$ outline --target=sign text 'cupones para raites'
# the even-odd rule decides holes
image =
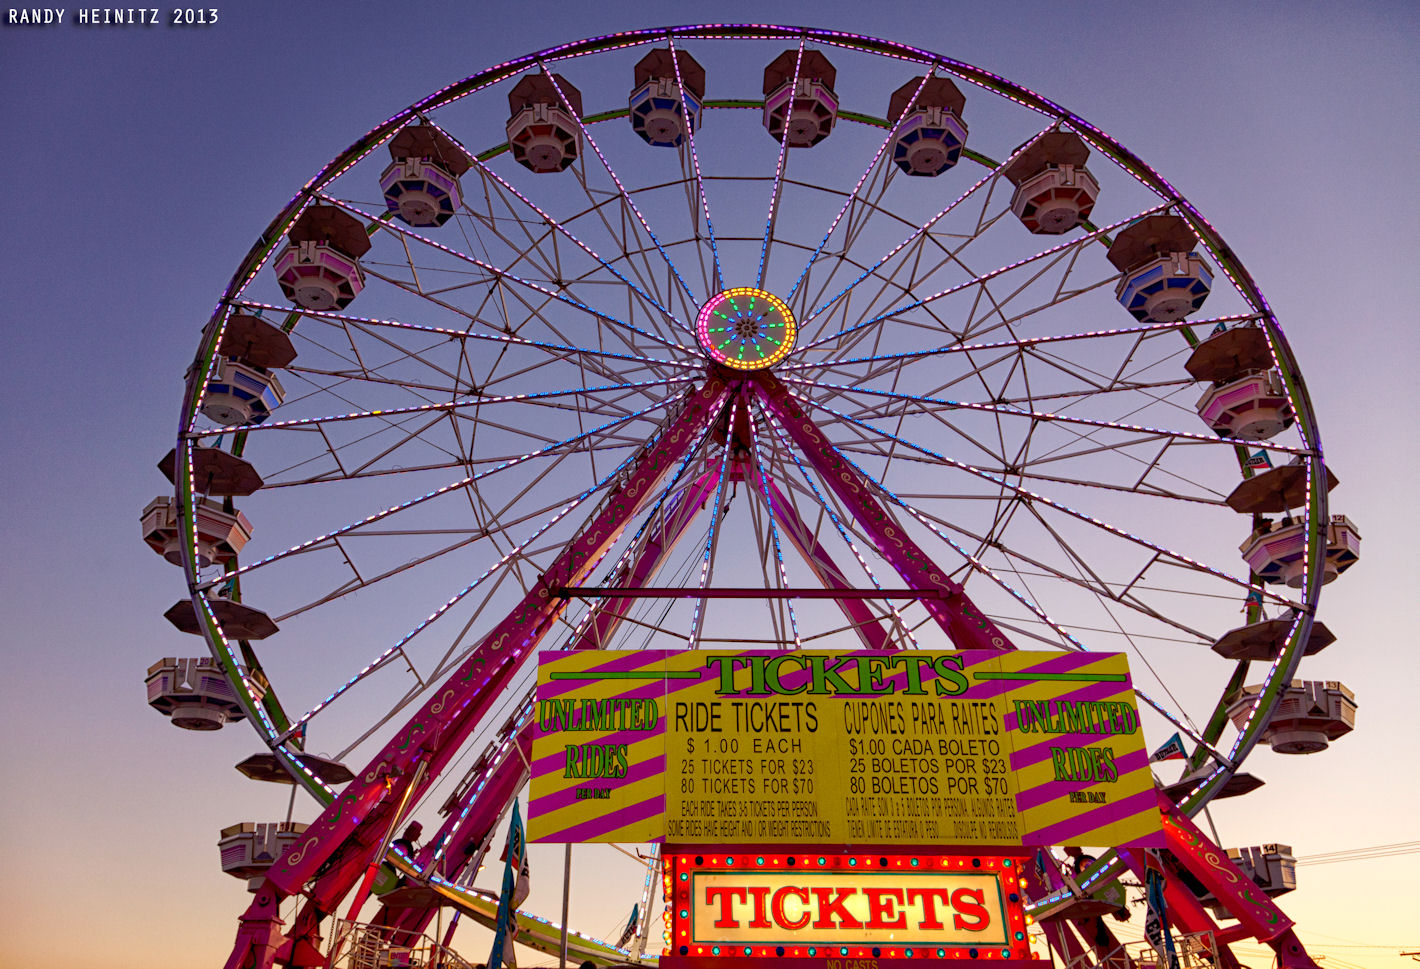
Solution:
[[[630,842],[984,846],[1074,844],[1156,846],[1161,824],[1127,665],[1123,654],[973,651],[727,652],[722,651],[546,652],[540,659],[529,813],[530,840],[548,842]]]

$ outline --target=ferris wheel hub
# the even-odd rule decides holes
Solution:
[[[767,369],[785,358],[794,346],[797,324],[789,307],[779,297],[758,288],[737,287],[715,294],[702,307],[697,318],[697,337],[702,347],[715,362],[734,369],[748,371]]]

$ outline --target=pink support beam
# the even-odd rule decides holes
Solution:
[[[309,941],[322,915],[330,912],[352,886],[421,761],[427,766],[410,798],[415,803],[460,748],[552,626],[568,601],[553,594],[553,588],[580,583],[659,484],[719,413],[728,388],[724,378],[713,373],[657,438],[642,450],[627,477],[613,487],[596,512],[521,603],[472,652],[374,758],[270,869],[261,891],[275,891],[278,898],[299,893],[323,866],[331,866],[308,894],[309,900],[293,929],[297,943]],[[267,969],[271,956],[256,953],[245,925],[229,965]]]
[[[720,475],[717,467],[705,473],[675,496],[661,518],[649,531],[631,567],[623,574],[617,576],[616,587],[633,587],[642,585],[654,576],[667,556],[708,501],[714,496]],[[607,595],[595,608],[591,622],[579,638],[568,647],[574,650],[602,648],[634,603],[634,598]]]
[[[936,597],[923,597],[923,604],[957,649],[1015,649],[1006,635],[970,601],[961,585],[948,578],[877,501],[872,486],[835,449],[780,380],[765,370],[753,374],[754,385],[810,464],[816,468],[823,480],[871,537],[879,551],[911,588],[938,592]]]
[[[1166,874],[1164,884],[1164,894],[1166,914],[1170,925],[1185,933],[1194,934],[1205,932],[1212,932],[1221,962],[1222,969],[1242,969],[1241,963],[1231,951],[1216,924],[1196,897],[1180,879]],[[1157,861],[1147,860],[1143,853],[1137,850],[1120,848],[1117,852],[1141,882],[1146,882],[1148,869],[1151,864],[1157,868]]]
[[[798,550],[809,567],[827,589],[846,590],[851,588],[843,574],[792,505],[768,476],[756,473],[769,495],[769,504],[780,531]],[[867,649],[882,650],[894,649],[898,646],[871,610],[861,599],[839,595],[837,601]]]
[[[1174,803],[1160,792],[1158,798],[1169,849],[1182,865],[1208,889],[1255,939],[1267,943],[1277,953],[1278,965],[1284,969],[1319,969],[1293,932],[1293,923],[1278,907],[1228,856],[1224,850],[1211,842]]]

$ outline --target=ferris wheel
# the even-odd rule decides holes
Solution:
[[[1301,659],[1333,638],[1315,618],[1321,587],[1357,561],[1359,531],[1327,507],[1331,486],[1305,384],[1278,322],[1247,271],[1206,219],[1159,174],[1104,132],[1040,95],[982,69],[903,44],[821,29],[713,24],[631,31],[550,48],[473,74],[396,113],[338,155],[267,226],[222,293],[189,369],[177,445],[161,466],[176,488],[143,509],[143,539],[183,570],[190,592],[167,613],[177,629],[204,637],[211,655],[161,660],[148,671],[149,702],[189,730],[249,720],[264,749],[238,766],[250,778],[294,785],[316,799],[319,819],[236,824],[222,832],[222,866],[254,887],[233,966],[310,957],[328,914],[356,919],[381,856],[401,881],[374,921],[411,939],[430,933],[445,906],[488,922],[497,900],[473,883],[499,823],[527,783],[534,655],[542,650],[730,648],[1021,649],[1128,653],[1150,741],[1183,740],[1182,775],[1159,778],[1179,826],[1214,799],[1244,794],[1261,782],[1242,766],[1259,742],[1283,753],[1316,753],[1352,727],[1355,699],[1340,683],[1294,680]],[[655,846],[598,847],[595,907],[642,913],[619,938],[561,930],[553,913],[523,913],[523,943],[599,963],[655,963]],[[1094,947],[1131,860],[1112,851],[1081,867],[1056,850],[1027,892],[1048,943],[1064,954]],[[1237,853],[1268,895],[1290,888],[1289,856]],[[1266,940],[1294,965],[1311,965],[1290,932]],[[417,818],[430,838],[389,848],[399,827]],[[284,900],[298,903],[282,937],[275,915]],[[1192,912],[1175,929],[1206,936]]]

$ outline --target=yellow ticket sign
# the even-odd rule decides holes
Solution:
[[[529,830],[534,841],[668,841],[683,843],[886,844],[942,845],[1153,844],[1160,839],[1160,818],[1126,661],[1122,654],[960,651],[842,652],[593,651],[543,654],[540,662]]]

